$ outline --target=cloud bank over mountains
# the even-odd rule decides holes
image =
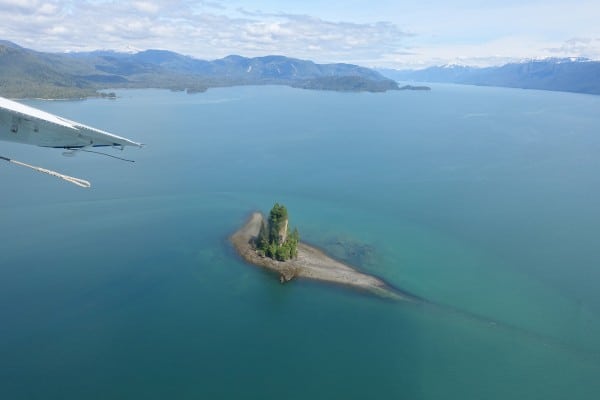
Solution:
[[[107,1],[82,1],[0,0],[0,15],[5,22],[0,27],[0,38],[10,40],[31,48],[48,51],[86,51],[100,49],[123,50],[157,48],[167,49],[200,58],[212,59],[234,54],[257,56],[268,54],[282,54],[331,62],[379,59],[383,52],[400,46],[407,34],[394,24],[389,22],[359,23],[330,21],[307,15],[252,12],[238,8],[232,14],[224,12],[224,6],[219,2],[161,1],[156,2],[134,1],[125,2]]]
[[[582,57],[600,59],[600,6],[593,1],[579,0],[567,4],[556,0],[491,1],[484,4],[467,0],[459,0],[450,4],[441,0],[432,0],[425,5],[421,2],[407,2],[352,0],[336,6],[314,1],[285,3],[268,0],[209,0],[201,1],[179,0],[140,1],[92,0],[0,0],[0,37],[40,51],[86,51],[104,49],[123,51],[153,49],[166,49],[203,59],[217,59],[233,53],[249,57],[278,54],[322,62],[348,62],[373,67],[411,68],[452,63],[486,66],[516,61],[524,58],[559,57]]]

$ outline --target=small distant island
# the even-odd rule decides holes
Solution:
[[[431,87],[427,86],[420,86],[406,85],[398,88],[400,89],[398,90],[406,90],[423,91],[427,91],[431,90]]]
[[[320,250],[301,242],[297,228],[290,231],[287,209],[283,205],[276,203],[272,208],[267,221],[260,212],[253,213],[248,221],[230,237],[231,242],[238,253],[244,260],[251,264],[266,268],[278,274],[281,283],[285,283],[297,278],[307,278],[342,285],[369,292],[381,297],[399,300],[416,300],[413,296],[395,289],[379,278],[363,273],[352,267],[332,258]]]

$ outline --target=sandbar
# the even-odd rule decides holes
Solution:
[[[264,218],[260,212],[254,212],[246,223],[230,237],[231,242],[238,253],[246,262],[277,272],[282,283],[288,282],[296,278],[311,279],[345,286],[368,292],[381,297],[397,300],[417,300],[412,296],[395,289],[380,278],[358,271],[356,268],[334,259],[318,249],[302,242],[298,243],[298,257],[285,261],[278,261],[258,254],[253,243],[259,232],[261,224]]]

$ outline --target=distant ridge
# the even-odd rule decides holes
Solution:
[[[399,81],[406,81],[452,83],[532,89],[572,92],[590,94],[600,94],[600,61],[594,61],[583,58],[549,58],[538,60],[529,60],[518,63],[511,63],[501,66],[481,68],[455,65],[437,66],[419,70],[399,70],[381,69],[377,71],[390,78]]]
[[[272,84],[319,90],[383,92],[398,89],[396,82],[371,69],[349,64],[317,64],[311,61],[279,56],[270,56],[250,58],[234,55],[211,61],[202,60],[165,50],[149,50],[133,53],[125,53],[107,50],[75,53],[45,53],[27,49],[10,42],[0,40],[0,96],[21,98],[26,97],[63,98],[96,96],[99,89],[114,88],[162,88],[192,92],[204,91],[211,87],[245,85],[259,85]]]

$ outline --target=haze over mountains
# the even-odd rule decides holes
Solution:
[[[310,89],[346,91],[365,91],[378,92],[398,89],[396,82],[383,76],[374,70],[350,64],[322,64],[281,56],[270,56],[249,58],[233,55],[213,61],[202,60],[163,50],[148,50],[136,53],[122,53],[111,51],[99,51],[80,53],[49,53],[33,51],[7,41],[0,41],[0,95],[8,97],[31,97],[60,98],[94,96],[99,89],[114,88],[162,88],[194,92],[203,91],[211,87],[225,86],[277,84]]]
[[[269,56],[250,58],[234,55],[211,61],[198,59],[165,50],[148,50],[135,53],[126,53],[107,50],[76,53],[49,53],[30,50],[8,41],[0,41],[0,96],[19,98],[29,97],[52,98],[74,98],[98,95],[98,90],[112,88],[160,88],[193,92],[202,92],[211,87],[272,84],[320,90],[381,92],[400,89],[395,81],[433,82],[548,90],[595,94],[600,94],[600,62],[581,58],[554,58],[528,61],[484,68],[454,65],[436,66],[418,70],[371,69],[350,64],[317,64],[311,61],[279,56]]]
[[[398,70],[382,69],[378,71],[392,79],[403,81],[454,83],[475,85],[547,90],[573,92],[591,94],[600,94],[600,61],[594,61],[583,58],[549,58],[540,60],[533,60],[517,63],[511,63],[501,66],[483,68],[453,65],[445,66],[436,66],[418,70]]]

